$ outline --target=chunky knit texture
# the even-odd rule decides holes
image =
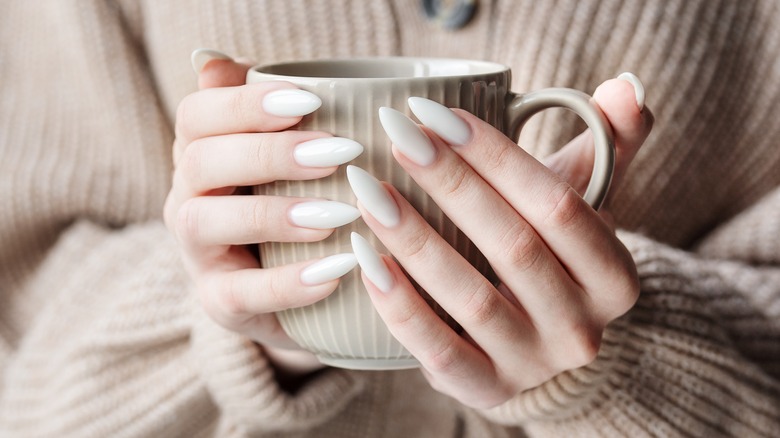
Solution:
[[[102,437],[295,436],[373,437],[394,436],[776,436],[780,426],[780,128],[780,5],[774,0],[735,1],[481,0],[474,21],[456,32],[443,31],[424,21],[418,1],[252,1],[54,0],[33,2],[0,1],[0,317],[0,436]],[[417,371],[387,372],[324,371],[294,395],[280,390],[260,347],[210,322],[192,300],[175,243],[161,223],[161,207],[170,183],[173,115],[180,99],[197,88],[187,56],[196,47],[211,47],[264,62],[304,58],[382,55],[429,55],[487,59],[512,65],[516,91],[563,85],[591,92],[602,81],[629,70],[644,80],[657,125],[613,202],[620,236],[636,260],[643,292],[635,308],[608,327],[598,359],[589,366],[563,374],[487,412],[472,411],[430,389]],[[577,119],[557,110],[535,117],[524,130],[520,145],[540,157],[583,128]]]

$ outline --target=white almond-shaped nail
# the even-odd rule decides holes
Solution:
[[[385,107],[381,107],[378,112],[380,121],[385,131],[392,142],[402,153],[412,161],[421,166],[426,166],[432,164],[436,157],[436,151],[431,141],[428,137],[416,123],[400,112],[391,108]]]
[[[431,100],[419,97],[409,97],[408,102],[410,108],[415,115],[424,125],[432,130],[440,137],[450,144],[463,145],[467,143],[471,137],[471,129],[467,123],[450,109],[443,105]]]
[[[347,179],[355,195],[360,202],[377,221],[387,228],[391,228],[398,224],[400,220],[400,211],[395,201],[379,181],[363,169],[350,164],[347,168]]]
[[[191,61],[192,67],[196,74],[200,73],[205,65],[210,61],[215,59],[232,60],[232,58],[224,53],[216,50],[204,48],[198,48],[191,53]]]
[[[300,227],[319,229],[329,229],[339,227],[352,222],[360,216],[360,211],[351,205],[335,201],[309,201],[296,204],[290,209],[289,216],[291,221],[296,225]]]
[[[351,253],[343,253],[326,257],[308,266],[301,272],[300,277],[301,282],[307,285],[315,285],[324,283],[341,277],[353,269],[357,264],[357,259],[355,255]]]
[[[295,89],[284,89],[271,92],[265,95],[262,103],[264,111],[271,115],[282,117],[294,117],[306,115],[314,111],[320,107],[322,103],[320,98],[314,94],[305,90]]]
[[[311,140],[301,143],[296,146],[293,153],[295,161],[301,165],[311,167],[328,167],[343,164],[354,159],[364,151],[364,147],[359,143],[351,139],[339,137],[328,137]]]
[[[356,232],[351,232],[351,244],[358,263],[368,279],[382,292],[387,293],[391,290],[394,284],[392,275],[380,256],[365,238]]]
[[[617,76],[617,79],[625,80],[631,84],[634,88],[636,101],[639,109],[641,111],[643,110],[645,101],[645,89],[643,84],[639,78],[634,74],[630,72],[624,72]]]

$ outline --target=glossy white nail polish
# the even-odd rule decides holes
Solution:
[[[409,97],[408,102],[410,108],[415,115],[424,125],[432,130],[440,137],[450,144],[463,145],[467,143],[471,137],[471,130],[468,124],[451,110],[445,106],[431,100],[419,97]]]
[[[642,111],[644,107],[645,97],[645,89],[642,82],[637,76],[630,72],[624,72],[617,76],[617,80],[618,79],[624,80],[628,82],[633,86],[635,93],[636,100],[639,110]]]
[[[431,141],[428,137],[416,123],[403,114],[391,108],[385,107],[381,107],[378,112],[380,121],[385,131],[395,146],[407,157],[415,163],[421,166],[426,166],[432,164],[436,157],[436,151]]]
[[[210,61],[215,59],[232,60],[232,58],[224,53],[216,50],[204,48],[198,48],[191,53],[191,64],[196,74],[200,73],[205,65]]]
[[[361,216],[358,209],[351,205],[335,201],[309,201],[296,204],[289,210],[289,219],[296,225],[300,227],[319,229],[327,229],[339,227],[352,222]]]
[[[312,93],[304,90],[296,89],[284,89],[268,93],[264,98],[262,103],[264,111],[271,115],[282,117],[294,117],[306,115],[318,109],[321,105],[321,99]]]
[[[300,279],[303,284],[310,285],[315,285],[324,283],[341,277],[353,269],[357,264],[357,259],[355,255],[351,253],[343,253],[326,257],[306,267],[300,274]]]
[[[301,165],[311,167],[327,167],[343,164],[352,160],[361,154],[364,150],[363,146],[359,143],[351,139],[339,137],[326,137],[312,140],[298,144],[293,151],[295,161]]]
[[[360,202],[372,216],[384,226],[390,228],[398,224],[400,220],[400,211],[394,200],[379,181],[363,169],[353,165],[347,166],[347,175],[348,181],[355,195]]]
[[[392,275],[380,256],[365,238],[355,232],[351,232],[351,244],[358,263],[368,279],[382,292],[387,293],[391,290],[394,284]]]

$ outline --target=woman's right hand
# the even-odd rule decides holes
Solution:
[[[185,265],[194,282],[198,297],[205,312],[221,326],[246,335],[261,345],[277,367],[285,372],[302,374],[322,367],[313,355],[300,349],[284,332],[273,312],[311,304],[324,298],[334,291],[341,276],[353,268],[356,262],[352,253],[264,269],[247,245],[265,242],[310,242],[326,239],[335,229],[360,217],[358,210],[348,205],[324,200],[241,194],[242,188],[265,184],[277,180],[307,180],[325,177],[335,172],[338,165],[350,161],[362,152],[362,146],[348,139],[334,138],[329,133],[288,130],[321,104],[317,97],[286,82],[244,84],[249,65],[202,54],[207,61],[201,69],[193,56],[193,64],[199,71],[199,91],[184,97],[177,110],[173,151],[174,166],[173,181],[164,209],[165,223],[179,241]]]

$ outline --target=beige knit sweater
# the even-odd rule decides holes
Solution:
[[[480,0],[478,12],[468,26],[456,31],[441,30],[424,20],[418,1],[364,1],[0,0],[0,411],[0,437],[79,437],[314,436],[318,437],[657,436],[778,436],[780,429],[780,48],[780,7],[775,0],[736,1]],[[387,372],[324,371],[294,395],[281,391],[265,358],[253,343],[211,323],[191,300],[175,244],[161,223],[161,207],[169,186],[173,115],[179,99],[197,88],[187,56],[196,47],[211,47],[264,62],[302,58],[380,55],[432,55],[488,59],[513,66],[516,91],[563,85],[591,92],[602,81],[628,69],[645,81],[648,105],[656,113],[656,126],[614,202],[621,237],[636,259],[643,291],[636,308],[608,327],[599,358],[590,366],[566,373],[489,411],[474,412],[431,390],[417,371]],[[541,157],[582,128],[575,118],[552,110],[538,117],[525,129],[521,145]]]

